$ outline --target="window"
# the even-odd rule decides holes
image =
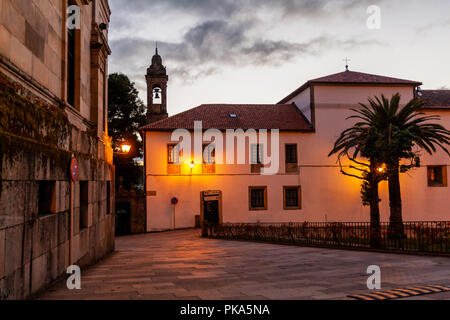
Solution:
[[[299,186],[293,186],[289,187],[284,187],[283,197],[284,205],[283,205],[285,210],[296,210],[301,209],[301,187]]]
[[[250,158],[251,166],[251,173],[260,173],[263,166],[263,145],[261,144],[252,144],[251,147],[251,160]]]
[[[176,164],[176,165],[180,164],[180,146],[178,145],[168,145],[168,163],[171,164]]]
[[[263,164],[263,145],[261,144],[252,144],[251,147],[251,164]]]
[[[286,163],[295,164],[297,164],[297,145],[295,144],[287,144],[285,145],[286,157]]]
[[[215,172],[215,146],[214,144],[210,144],[208,145],[204,145],[203,148],[203,164],[202,169],[204,174],[214,174]]]
[[[76,71],[76,60],[77,42],[76,40],[77,32],[75,28],[67,28],[67,89],[67,103],[74,107],[75,107],[75,93]],[[76,5],[76,2],[72,0],[67,1],[67,6]]]
[[[204,145],[203,148],[203,163],[208,164],[215,164],[215,145]]]
[[[55,181],[39,181],[38,190],[38,212],[39,216],[43,216],[51,214],[56,212],[56,190],[55,185],[56,185]]]
[[[67,65],[68,63],[67,72],[67,101],[70,105],[74,106],[75,102],[75,57],[76,37],[75,39],[76,33],[76,29],[68,29],[68,46]]]
[[[167,149],[168,155],[167,175],[168,174],[181,174],[181,170],[180,151],[180,146],[178,145],[168,145]]]
[[[433,187],[447,187],[447,166],[428,166],[427,168],[428,182],[428,186]]]
[[[79,79],[80,65],[80,31],[75,28],[68,28],[66,25],[67,33],[66,35],[67,39],[67,50],[65,59],[66,61],[66,95],[67,103],[73,107],[79,110],[80,84],[78,80]],[[78,5],[76,0],[67,0],[67,7],[74,5]]]
[[[249,187],[249,210],[253,211],[254,210],[267,210],[267,187]]]
[[[286,144],[285,147],[285,156],[286,172],[298,172],[298,168],[297,149],[297,145],[295,144]]]
[[[80,213],[79,226],[80,230],[87,228],[89,225],[88,226],[89,199],[88,201],[89,195],[89,182],[87,181],[80,181],[79,186],[80,184]]]

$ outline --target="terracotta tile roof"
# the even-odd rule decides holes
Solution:
[[[393,85],[407,85],[418,86],[422,84],[421,82],[407,80],[377,75],[370,74],[351,71],[346,71],[334,74],[323,77],[310,80],[292,93],[280,101],[279,103],[285,103],[294,97],[299,93],[311,85],[316,84],[370,84]]]
[[[197,107],[170,117],[147,125],[139,129],[142,131],[171,131],[180,128],[191,130],[194,128],[194,121],[202,121],[203,130],[213,128],[221,130],[232,129],[256,129],[278,129],[281,131],[312,131],[312,127],[295,105],[291,104],[285,105],[252,105],[213,104],[209,105],[201,105]]]
[[[383,76],[370,74],[351,71],[346,71],[339,73],[315,79],[309,81],[312,83],[357,83],[380,84],[401,84],[420,85],[420,82],[401,79]]]
[[[450,111],[450,90],[421,90],[419,96],[425,103],[425,108],[434,109],[449,109]]]

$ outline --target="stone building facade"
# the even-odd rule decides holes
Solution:
[[[107,91],[108,57],[110,50],[108,44],[108,30],[110,11],[107,0],[0,0],[0,299],[23,299],[37,294],[58,278],[65,276],[68,265],[78,265],[82,268],[99,260],[114,249],[114,179],[113,152],[107,126]],[[74,157],[78,162],[78,179],[73,181],[69,168]],[[74,28],[68,27],[66,21],[71,18],[80,24]]]

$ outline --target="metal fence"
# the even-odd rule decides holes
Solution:
[[[389,227],[389,223],[381,223],[377,238],[377,245],[374,247],[374,235],[369,222],[329,223],[322,222],[314,223],[307,222],[301,223],[238,223],[216,224],[205,224],[203,230],[203,236],[215,238],[237,240],[251,240],[314,246],[362,249],[376,249],[390,251],[439,254],[450,255],[450,221],[434,221],[430,222],[403,222],[404,233],[402,237],[393,235]]]

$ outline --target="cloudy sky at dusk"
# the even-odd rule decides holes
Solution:
[[[111,9],[110,44],[113,51],[110,61],[110,72],[124,72],[135,82],[143,100],[147,101],[144,75],[154,53],[156,41],[170,78],[168,90],[168,112],[172,115],[203,103],[275,103],[308,80],[345,70],[343,58],[350,57],[350,70],[421,81],[424,89],[450,88],[450,1],[446,0],[331,0],[118,0],[110,0]],[[381,9],[381,30],[372,30],[367,27],[367,8],[371,5],[378,5]]]

